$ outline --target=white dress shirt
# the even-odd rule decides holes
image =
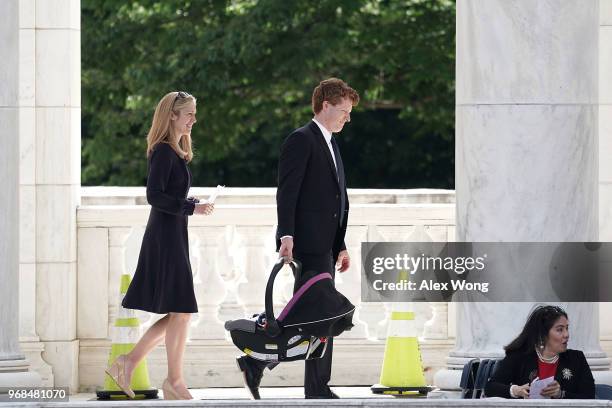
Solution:
[[[326,142],[335,166],[337,172],[337,165],[335,155],[331,142],[332,133],[327,130],[324,126],[315,119],[313,117],[313,122],[319,127],[323,135]]]

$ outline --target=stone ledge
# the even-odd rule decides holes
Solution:
[[[455,226],[455,204],[351,204],[351,213],[349,219],[349,227],[360,225],[394,226],[401,225],[438,225]],[[204,226],[208,227],[233,225],[240,226],[275,226],[277,219],[276,208],[275,204],[247,205],[231,204],[233,205],[216,205],[214,214],[207,216],[191,216],[189,222],[190,227]],[[145,226],[148,220],[150,207],[146,205],[96,205],[96,206],[80,206],[77,211],[77,222],[78,228],[93,227],[124,227]]]
[[[348,193],[351,204],[379,203],[392,204],[416,204],[439,203],[451,204],[455,202],[455,190],[433,189],[349,189]],[[95,186],[93,187],[81,187],[81,203],[86,206],[95,205],[147,205],[145,187],[115,187]],[[276,187],[249,188],[241,187],[228,187],[217,200],[217,204],[249,204],[253,205],[270,204],[275,204]],[[215,187],[191,187],[190,195],[205,199],[214,191]]]

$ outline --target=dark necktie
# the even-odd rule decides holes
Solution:
[[[339,221],[340,225],[342,225],[345,212],[346,203],[345,188],[345,177],[342,159],[339,150],[338,146],[334,137],[332,135],[331,142],[332,147],[336,161],[338,181],[340,189],[340,206],[339,210],[340,212],[339,217]]]

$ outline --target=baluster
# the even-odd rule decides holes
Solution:
[[[343,338],[364,339],[368,337],[367,323],[361,319],[361,310],[364,304],[361,303],[361,243],[367,239],[367,226],[350,226],[347,231],[347,235],[345,241],[351,260],[351,264],[349,269],[343,273],[336,271],[335,280],[337,289],[347,297],[356,307],[353,319],[354,328],[342,335]]]
[[[199,312],[192,322],[191,339],[225,339],[225,332],[223,323],[219,318],[219,309],[227,293],[220,271],[223,266],[223,255],[225,244],[225,227],[220,227],[190,228],[191,253],[192,270],[194,275],[194,286]]]
[[[428,302],[432,309],[433,313],[432,318],[425,323],[424,330],[424,337],[427,339],[448,339],[448,302]]]
[[[121,276],[126,272],[126,254],[129,254],[126,250],[126,243],[133,231],[132,228],[122,228],[113,228],[109,229],[109,268],[108,303],[108,311],[109,315],[108,324],[109,324],[108,333],[112,333],[112,329],[118,313],[119,301],[119,293]],[[130,271],[132,275],[134,271]]]
[[[240,260],[241,278],[238,284],[237,294],[239,303],[244,306],[247,318],[254,314],[260,313],[264,310],[265,298],[265,289],[271,266],[270,257],[274,257],[273,244],[274,244],[272,230],[270,227],[255,226],[236,226],[236,233],[240,238],[242,248],[241,251],[243,255]]]
[[[223,281],[226,292],[224,300],[220,304],[218,314],[220,322],[242,318],[246,313],[243,307],[239,302],[237,292],[239,282],[242,277],[242,270],[240,267],[244,258],[244,252],[241,246],[241,239],[236,233],[236,229],[235,225],[228,225],[224,228],[223,235],[220,240],[223,244],[218,249],[218,273]],[[225,332],[225,337],[229,342],[229,333]]]

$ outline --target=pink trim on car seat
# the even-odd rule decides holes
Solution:
[[[297,301],[303,294],[307,290],[317,282],[324,279],[332,279],[331,273],[321,273],[311,278],[303,285],[300,288],[293,296],[281,313],[277,319],[277,321],[282,321],[286,316]]]

